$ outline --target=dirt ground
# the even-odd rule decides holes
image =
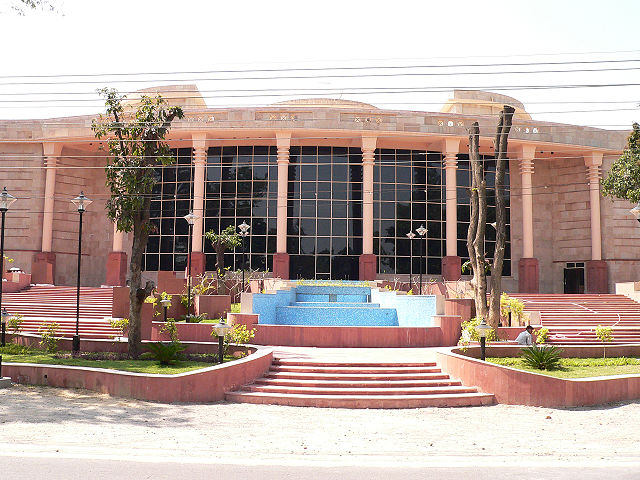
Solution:
[[[117,398],[86,391],[16,385],[0,391],[0,455],[111,458],[209,463],[355,465],[449,465],[472,464],[564,465],[572,464],[640,466],[640,402],[616,404],[593,408],[556,409],[500,405],[487,407],[395,410],[363,410],[327,409],[221,403],[213,404],[162,404]]]

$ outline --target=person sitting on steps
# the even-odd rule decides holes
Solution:
[[[531,346],[535,343],[533,339],[532,332],[533,334],[533,327],[529,324],[523,332],[522,332],[517,336],[516,341],[519,345]]]

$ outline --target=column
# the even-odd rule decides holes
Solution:
[[[108,255],[106,267],[106,285],[111,286],[126,286],[127,268],[127,255],[124,249],[124,241],[125,233],[117,230],[117,227],[114,223],[113,228],[113,235],[112,250]]]
[[[206,133],[192,133],[194,173],[193,186],[193,203],[192,207],[194,215],[197,217],[193,226],[192,235],[191,254],[189,260],[191,263],[191,275],[196,276],[203,275],[206,269],[205,258],[203,251],[204,203],[205,181],[205,173],[207,158],[208,145],[206,137]]]
[[[444,158],[445,180],[445,198],[446,226],[445,232],[446,244],[446,254],[442,259],[442,271],[443,279],[449,281],[456,281],[460,279],[461,275],[461,258],[457,252],[457,155],[459,152],[461,138],[446,138],[443,143],[442,151]]]
[[[289,152],[291,140],[291,132],[276,132],[277,152],[278,180],[277,203],[277,224],[276,253],[273,259],[273,276],[277,278],[289,279],[289,256],[287,252],[286,238],[287,236],[287,203],[288,181]]]
[[[602,152],[592,152],[584,156],[585,164],[587,168],[587,179],[589,184],[590,200],[591,253],[591,260],[586,262],[586,289],[587,293],[608,293],[608,270],[606,261],[602,260],[601,222],[600,211],[600,195],[599,184],[601,176],[601,169],[603,156]]]
[[[373,252],[373,175],[375,152],[377,141],[377,137],[373,136],[362,137],[362,146],[361,146],[363,166],[363,202],[362,217],[363,231],[363,252],[359,259],[359,279],[372,281],[376,279],[377,271],[377,259]]]
[[[520,161],[521,181],[522,215],[522,232],[523,230],[522,242],[523,246],[522,255],[519,261],[518,272],[519,292],[526,293],[539,293],[539,264],[538,259],[534,257],[533,218],[533,203],[532,176],[534,171],[535,145],[522,145],[518,151]]]
[[[43,145],[43,159],[46,172],[43,211],[42,236],[41,251],[33,255],[32,262],[31,271],[33,283],[53,284],[55,277],[56,254],[52,251],[53,229],[53,220],[55,196],[55,183],[57,163],[62,149],[62,144],[55,142],[45,142]]]

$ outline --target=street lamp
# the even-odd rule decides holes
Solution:
[[[5,347],[6,343],[6,326],[10,316],[5,307],[1,313],[1,346]],[[0,377],[1,379],[1,374]]]
[[[249,233],[250,226],[244,222],[238,226],[240,233],[239,233],[242,238],[242,292],[246,291],[245,290],[245,282],[244,271],[246,266],[245,253],[245,239]]]
[[[188,224],[188,252],[187,261],[188,299],[186,317],[187,322],[190,316],[191,298],[191,253],[192,233],[193,225],[198,217],[191,210],[184,218]]]
[[[171,303],[170,299],[166,298],[162,298],[164,299],[161,299],[159,303],[160,303],[164,310],[164,321],[166,324],[167,320],[167,314],[168,308],[171,304]]]
[[[7,192],[6,185],[0,195],[1,228],[0,239],[0,310],[2,306],[2,280],[4,276],[4,247],[5,225],[5,219],[6,213],[9,208],[17,199]],[[4,340],[2,344],[4,347]]]
[[[640,201],[635,207],[630,210],[630,212],[640,223]]]
[[[422,295],[422,281],[423,267],[424,257],[425,253],[424,242],[420,242],[421,247],[420,270],[420,275],[419,280],[420,290],[419,294]],[[426,242],[426,237],[427,229],[422,224],[416,231],[420,236],[425,238]]]
[[[409,284],[409,288],[411,291],[412,287],[412,241],[415,237],[415,234],[411,231],[410,231],[405,235],[409,238],[410,242],[410,265]]]
[[[481,354],[481,360],[485,362],[486,344],[486,338],[491,328],[488,324],[487,326],[485,319],[483,318],[480,324],[476,328],[477,331],[480,338]]]
[[[225,323],[224,319],[221,319],[221,322],[213,325],[213,331],[218,338],[219,344],[219,363],[222,364],[223,360],[224,338],[228,332],[232,329],[232,326],[226,323]]]
[[[86,197],[81,190],[81,194],[77,197],[71,200],[71,203],[75,205],[79,214],[78,252],[77,263],[77,287],[76,292],[77,296],[76,309],[76,325],[75,334],[73,338],[72,351],[74,356],[78,354],[80,349],[79,322],[80,300],[81,257],[82,245],[82,224],[83,214],[87,206],[93,202]]]

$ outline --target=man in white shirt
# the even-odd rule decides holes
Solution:
[[[529,325],[524,329],[526,330],[522,332],[517,336],[516,341],[519,345],[530,346],[534,344],[532,333],[534,328]]]

